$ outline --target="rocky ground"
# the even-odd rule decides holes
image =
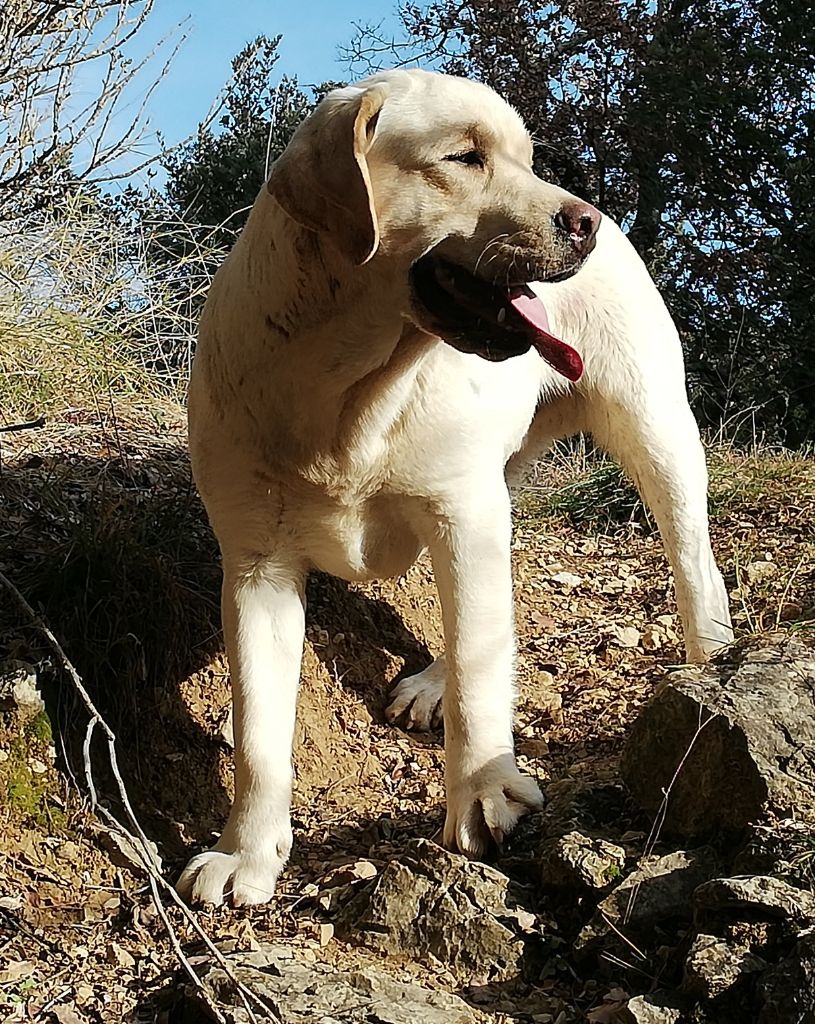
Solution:
[[[247,911],[208,910],[195,918],[221,953],[220,961],[162,890],[175,950],[137,855],[89,807],[82,748],[88,717],[41,629],[5,594],[0,599],[2,733],[0,747],[0,1019],[76,1022],[246,1020],[408,1022],[684,1022],[790,1024],[815,1020],[810,992],[815,974],[814,838],[810,830],[814,750],[806,709],[815,688],[808,652],[815,637],[815,467],[809,458],[718,450],[712,454],[714,537],[743,641],[710,671],[680,673],[681,641],[666,564],[649,522],[617,475],[604,464],[555,459],[540,467],[534,484],[518,493],[514,549],[520,686],[515,732],[521,765],[538,779],[548,800],[543,813],[527,819],[492,865],[469,864],[433,844],[443,819],[441,735],[413,735],[385,725],[383,711],[391,684],[441,651],[440,617],[429,566],[421,562],[403,579],[365,587],[312,578],[298,730],[294,853],[272,905]],[[0,476],[0,568],[54,631],[116,735],[119,761],[138,817],[171,880],[192,851],[208,844],[224,821],[230,790],[228,679],[219,641],[215,551],[189,480],[178,411],[152,408],[123,422],[72,411],[39,431],[4,438]],[[93,780],[105,808],[121,820],[123,812],[98,729],[89,749]]]

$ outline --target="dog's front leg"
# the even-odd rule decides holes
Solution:
[[[500,475],[495,484],[500,493],[496,496],[480,492],[439,520],[430,545],[442,607],[446,645],[446,686],[444,694],[447,812],[444,834],[445,845],[473,857],[481,856],[493,841],[499,844],[525,811],[542,806],[542,797],[536,782],[520,774],[515,761],[512,728],[515,647],[510,557],[510,501]]]
[[[288,858],[292,842],[290,807],[292,784],[291,754],[304,634],[304,594],[302,573],[267,559],[238,559],[225,556],[222,595],[222,617],[233,691],[235,750],[235,797],[227,825],[214,848],[192,859],[179,879],[178,890],[193,901],[220,904],[226,896],[236,905],[259,904],[271,899],[278,876]]]
[[[682,388],[658,389],[643,382],[641,388],[633,388],[631,402],[604,402],[599,399],[589,401],[590,428],[595,440],[618,459],[634,480],[644,501],[654,514],[674,576],[677,603],[685,635],[686,657],[693,662],[700,661],[733,639],[727,592],[711,549],[707,508],[708,474],[699,431]]]

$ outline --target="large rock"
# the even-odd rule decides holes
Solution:
[[[485,1018],[454,995],[434,991],[417,984],[399,982],[378,969],[366,968],[350,972],[339,972],[324,963],[303,963],[303,951],[282,945],[264,945],[259,952],[229,956],[230,968],[240,981],[255,994],[274,1016],[265,1015],[255,1004],[250,1015],[231,980],[221,967],[214,966],[198,972],[227,1024],[248,1024],[256,1020],[278,1020],[282,1024],[480,1024]],[[188,985],[185,991],[188,999],[212,1019],[216,1018],[195,987]]]
[[[696,921],[712,914],[724,912],[731,916],[744,917],[746,911],[751,918],[778,919],[793,936],[802,929],[815,924],[815,896],[782,880],[768,876],[747,877],[717,878],[700,885],[693,894]]]
[[[685,963],[685,975],[682,987],[684,991],[699,998],[714,999],[729,990],[746,975],[760,971],[766,967],[766,963],[744,946],[731,944],[715,936],[700,934],[693,941]]]
[[[770,811],[784,815],[795,809],[798,815],[815,817],[815,654],[797,640],[776,635],[768,639],[751,638],[726,650],[708,666],[677,671],[663,683],[633,725],[622,759],[621,772],[632,795],[647,813],[664,815],[664,832],[692,838],[724,829],[742,829]]]
[[[696,888],[716,874],[717,862],[714,852],[708,847],[692,851],[679,851],[664,856],[643,858],[638,868],[628,876],[599,903],[594,918],[578,935],[577,948],[583,949],[611,932],[647,941],[656,926],[668,921],[690,922],[693,908],[692,897]]]
[[[415,957],[427,961],[430,957],[442,962],[464,984],[476,977],[502,981],[520,974],[524,951],[523,924],[535,919],[523,906],[528,894],[496,869],[448,852],[423,839],[409,845],[400,859],[391,861],[376,880],[359,892],[339,914],[336,926],[338,935],[378,950]]]

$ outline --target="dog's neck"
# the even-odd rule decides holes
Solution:
[[[226,372],[234,378],[253,417],[263,421],[275,433],[281,429],[297,432],[307,446],[323,447],[356,434],[363,411],[367,420],[377,403],[396,411],[408,400],[411,383],[425,354],[441,342],[420,331],[402,315],[405,271],[389,270],[385,259],[358,268],[340,258],[326,239],[294,223],[271,197],[265,195],[257,200],[246,228],[229,259],[240,263],[241,272],[228,275],[230,289],[240,282],[244,330],[240,338],[222,338],[230,346],[229,357],[219,359]],[[213,288],[213,312],[218,336],[226,333],[218,324],[218,289]],[[234,307],[235,297],[231,295],[223,308]]]

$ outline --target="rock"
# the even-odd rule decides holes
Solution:
[[[727,649],[705,667],[683,669],[668,677],[633,725],[621,762],[621,773],[633,797],[648,814],[664,814],[664,833],[694,838],[721,830],[742,829],[771,811],[786,817],[794,808],[799,816],[815,815],[815,655],[798,640],[777,635],[769,638],[751,637]]]
[[[599,838],[592,838],[574,830],[544,846],[542,853],[541,878],[544,884],[561,887],[586,887],[597,890],[604,890],[620,878],[625,867],[626,853],[621,847]]]
[[[800,939],[790,955],[777,966],[765,972],[758,981],[758,994],[763,1003],[757,1024],[815,1024],[815,934],[808,934]]]
[[[45,705],[37,687],[37,678],[35,669],[27,663],[14,659],[10,659],[0,663],[0,709],[14,712],[25,722],[45,710]]]
[[[672,993],[657,991],[646,995],[641,995],[631,998],[618,1017],[620,1024],[679,1024],[682,1018],[682,1005]]]
[[[492,867],[450,853],[423,839],[410,844],[400,858],[390,862],[375,881],[365,886],[340,912],[336,923],[338,936],[392,954],[404,954],[426,960],[431,957],[440,961],[464,984],[474,976],[501,981],[520,974],[524,948],[518,916],[528,893]]]
[[[638,868],[627,877],[607,896],[598,904],[596,916],[581,932],[577,941],[578,948],[582,948],[613,930],[612,925],[627,936],[648,937],[655,926],[667,920],[690,920],[692,915],[692,896],[697,887],[715,875],[717,868],[716,856],[711,849],[705,847],[694,851],[681,851],[659,857],[644,858]]]
[[[700,885],[693,894],[693,900],[698,920],[711,912],[728,911],[759,913],[766,917],[779,919],[795,934],[803,928],[815,924],[815,896],[784,881],[768,876],[717,878]]]
[[[682,987],[685,992],[698,998],[713,999],[727,991],[744,975],[763,970],[766,966],[765,962],[744,947],[734,946],[714,936],[703,934],[699,934],[693,941],[685,963],[685,976]]]
[[[350,972],[340,972],[323,963],[303,963],[302,951],[290,946],[264,944],[257,953],[229,955],[230,966],[241,982],[256,994],[282,1024],[479,1024],[486,1019],[456,996],[432,990],[417,984],[399,982],[378,969],[366,968]],[[222,967],[214,966],[197,971],[212,994],[223,1017],[229,1024],[246,1024],[262,1017],[258,1007],[251,1016]],[[216,1019],[193,985],[185,987],[185,996],[212,1019]]]

